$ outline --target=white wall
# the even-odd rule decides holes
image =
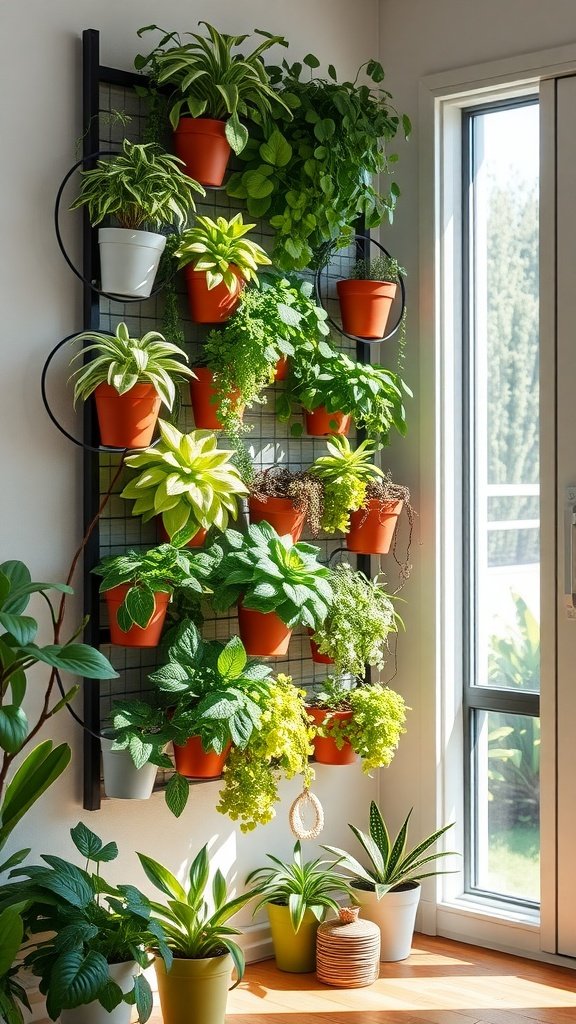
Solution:
[[[353,75],[359,64],[377,53],[379,25],[378,0],[357,0],[353,6],[344,0],[255,0],[187,3],[182,0],[135,0],[87,2],[83,0],[14,0],[4,3],[0,12],[0,67],[2,95],[2,165],[0,253],[0,286],[3,335],[0,358],[0,413],[1,459],[0,494],[0,560],[19,557],[29,564],[36,579],[63,580],[81,533],[81,462],[77,452],[50,424],[40,402],[39,377],[45,356],[59,338],[81,328],[81,287],[59,256],[51,220],[55,192],[60,179],[76,159],[76,144],[81,133],[80,34],[85,27],[101,30],[101,63],[129,69],[139,47],[136,28],[157,20],[170,29],[193,30],[199,17],[214,22],[220,29],[234,33],[260,28],[288,35],[293,60],[312,50],[326,63],[333,62],[343,76]],[[244,837],[228,818],[215,814],[216,784],[194,787],[188,808],[178,822],[167,812],[161,794],[145,804],[106,801],[98,814],[83,811],[81,805],[81,734],[64,712],[49,733],[73,743],[74,765],[22,824],[10,847],[31,845],[34,857],[43,852],[72,853],[67,829],[81,818],[106,840],[117,839],[122,855],[109,873],[116,879],[144,884],[134,851],[143,850],[179,870],[205,841],[212,840],[222,867],[241,882],[248,870],[261,862],[266,851],[289,855],[293,841],[287,823],[288,805],[297,792],[296,784],[288,785],[275,823]],[[319,769],[316,789],[327,811],[326,841],[342,843],[349,820],[360,822],[376,789],[376,780],[365,779],[354,769]],[[55,384],[54,401],[62,410],[70,403],[62,385]],[[39,690],[46,676],[41,672],[36,679]],[[79,237],[70,240],[78,252]]]

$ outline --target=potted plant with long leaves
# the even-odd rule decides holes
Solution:
[[[90,342],[72,358],[71,364],[88,353],[93,353],[89,362],[75,370],[71,377],[74,381],[74,406],[79,400],[86,401],[93,393],[96,404],[101,444],[125,449],[147,447],[151,442],[162,403],[171,411],[176,397],[176,385],[187,378],[193,378],[194,374],[186,365],[189,359],[183,350],[167,340],[157,331],[148,332],[140,338],[130,337],[127,325],[123,321],[117,325],[114,335],[93,331],[83,332],[72,339],[72,344]]]
[[[253,870],[246,878],[247,884],[256,884],[258,897],[254,913],[265,905],[270,923],[276,965],[280,970],[297,973],[306,973],[314,971],[316,966],[316,931],[330,910],[337,914],[340,907],[335,897],[339,893],[352,898],[352,891],[346,880],[334,870],[338,864],[338,860],[317,858],[310,860],[303,860],[300,840],[294,846],[292,862],[285,862],[270,853],[266,855],[271,864]]]
[[[259,243],[245,237],[256,225],[244,224],[242,214],[238,213],[229,220],[221,216],[214,220],[207,216],[198,216],[193,227],[189,228],[181,234],[178,247],[175,251],[179,269],[185,268],[185,274],[191,319],[198,323],[216,323],[228,320],[238,305],[245,282],[258,283],[258,267],[272,262]]]
[[[381,961],[397,961],[406,959],[410,953],[416,913],[421,893],[421,879],[447,873],[431,867],[434,861],[444,857],[457,855],[452,851],[429,851],[455,823],[446,824],[422,840],[413,849],[407,849],[407,835],[412,809],[408,814],[396,837],[392,840],[381,812],[374,800],[370,806],[369,835],[353,825],[348,826],[360,843],[369,864],[368,869],[346,851],[332,846],[323,847],[330,853],[340,859],[339,868],[350,876],[354,899],[360,904],[362,916],[378,925],[381,932]]]
[[[217,448],[217,438],[211,432],[198,430],[185,434],[169,423],[159,420],[160,439],[157,444],[140,453],[126,457],[126,465],[139,472],[124,488],[120,497],[134,500],[132,512],[146,522],[155,517],[160,517],[166,537],[175,547],[188,545],[196,547],[202,544],[211,525],[222,532],[227,529],[230,517],[236,519],[238,514],[238,501],[248,491],[231,459],[234,452]]]
[[[306,523],[313,537],[321,531],[324,511],[324,490],[322,482],[307,470],[293,471],[281,465],[277,465],[258,472],[252,479],[249,486],[248,510],[251,523],[269,522],[280,536],[289,534],[295,544],[299,541]]]
[[[391,307],[396,295],[399,278],[407,273],[392,256],[382,255],[373,260],[359,259],[353,262],[348,279],[340,279],[336,283],[343,329],[349,334],[370,340],[383,339]]]
[[[212,600],[216,611],[224,611],[237,602],[240,634],[248,654],[260,656],[283,656],[287,652],[293,627],[301,623],[313,629],[325,619],[333,595],[329,581],[330,570],[318,562],[318,547],[300,542],[294,545],[290,535],[280,537],[269,523],[263,522],[249,526],[246,536],[230,529],[225,536],[227,551],[217,571],[217,579],[211,583],[214,591]]]
[[[185,162],[189,174],[208,186],[222,185],[231,149],[239,155],[248,140],[248,128],[244,122],[273,123],[280,110],[289,120],[290,108],[273,88],[262,57],[265,52],[275,45],[288,46],[284,37],[255,30],[263,39],[249,54],[237,49],[250,37],[246,34],[238,36],[220,33],[215,27],[201,20],[208,34],[186,33],[190,40],[184,43],[177,32],[167,32],[155,25],[145,26],[138,31],[138,36],[151,31],[161,31],[162,37],[156,47],[146,56],[139,54],[134,61],[137,70],[147,69],[152,82],[157,86],[171,89],[168,101],[170,122],[174,131],[176,152]]]
[[[172,957],[171,967],[165,962],[160,945],[152,944],[151,949],[156,953],[155,964],[163,1021],[167,1024],[181,1024],[190,1017],[190,1008],[194,1006],[194,1016],[204,1024],[224,1024],[228,992],[234,967],[237,975],[235,986],[242,980],[245,963],[243,953],[234,938],[239,932],[228,924],[229,920],[255,896],[251,890],[229,899],[225,878],[218,868],[212,879],[210,907],[207,896],[210,870],[207,846],[203,846],[193,861],[189,871],[187,885],[183,886],[169,870],[151,857],[139,853],[138,857],[148,879],[164,897],[164,902],[152,902],[152,920],[160,926],[165,934]]]
[[[316,728],[313,740],[315,759],[320,763],[338,765],[348,765],[360,758],[362,762],[362,771],[368,774],[375,769],[388,766],[394,757],[401,735],[406,731],[404,727],[407,708],[402,696],[390,688],[377,683],[346,688],[338,678],[328,677],[323,682],[306,709]]]
[[[147,799],[151,796],[156,779],[158,767],[170,769],[174,766],[165,752],[165,748],[172,738],[165,710],[146,701],[137,699],[113,701],[110,714],[112,725],[104,730],[100,741],[101,745],[105,793],[109,798],[124,799]]]
[[[210,567],[209,560],[204,559],[201,552],[192,553],[169,544],[163,544],[145,551],[127,550],[123,555],[106,557],[91,571],[103,577],[99,591],[105,595],[109,613],[110,643],[133,647],[156,647],[159,642],[169,601],[175,588],[199,594],[203,591],[202,580],[206,578]]]
[[[182,171],[183,161],[152,143],[138,144],[124,139],[121,153],[110,158],[99,159],[94,168],[82,172],[82,190],[70,209],[86,206],[92,227],[100,225],[107,216],[118,221],[118,227],[101,227],[98,234],[100,254],[101,288],[106,294],[144,299],[150,296],[166,241],[165,235],[158,232],[158,228],[175,226],[181,231],[195,209],[194,194],[206,195],[201,185]]]

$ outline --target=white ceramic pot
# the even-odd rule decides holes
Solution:
[[[157,773],[157,766],[149,763],[138,769],[134,765],[130,753],[126,750],[112,751],[112,740],[102,737],[101,743],[104,777],[104,789],[107,796],[112,798],[141,800],[149,799],[152,793]]]
[[[151,294],[161,255],[165,247],[166,239],[162,234],[145,231],[122,228],[101,228],[98,234],[100,253],[101,277],[101,290],[109,294],[137,298],[147,298]]]
[[[62,1024],[130,1024],[133,1006],[122,1001],[112,1012],[108,1012],[97,1000],[90,1003],[71,1009],[62,1010],[60,1020]],[[134,976],[140,973],[140,968],[134,961],[109,965],[109,975],[119,985],[123,992],[127,992],[132,989]]]
[[[378,925],[381,933],[381,942],[380,961],[399,961],[405,959],[410,955],[416,914],[421,892],[420,883],[412,883],[410,888],[388,892],[378,902],[375,892],[361,889],[352,884],[355,900],[360,906],[360,916]]]

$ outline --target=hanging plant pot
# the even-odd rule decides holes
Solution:
[[[136,298],[148,298],[152,291],[161,256],[166,244],[166,237],[158,233],[124,228],[101,228],[98,233],[102,291],[108,294]]]
[[[203,544],[207,536],[208,530],[200,527],[197,532],[187,543],[184,547],[189,548],[200,548]],[[161,543],[169,543],[171,542],[168,534],[163,525],[161,516],[158,517],[159,529],[158,531]]]
[[[130,1024],[132,1013],[132,1006],[126,1002],[122,1002],[113,1010],[109,1013],[97,1000],[69,1009],[62,1009],[60,1017],[61,1024]],[[134,977],[140,973],[140,969],[134,960],[121,963],[108,965],[108,971],[111,978],[126,993],[130,991],[134,984]]]
[[[361,917],[373,922],[380,928],[381,938],[380,960],[390,962],[404,960],[410,955],[416,915],[421,893],[421,885],[417,882],[409,882],[395,890],[390,890],[378,901],[375,892],[363,889],[352,882],[355,900],[360,906]]]
[[[398,286],[391,282],[349,279],[336,281],[343,328],[346,333],[362,338],[371,339],[381,339],[384,335],[389,314]]]
[[[312,661],[319,664],[334,664],[334,659],[320,652],[316,644],[313,639],[314,632],[312,629],[308,629],[308,633],[310,640],[310,644]]]
[[[215,400],[216,392],[213,386],[213,371],[205,367],[193,367],[197,378],[190,381],[190,394],[196,428],[215,430],[222,429],[222,424],[218,416],[218,405]],[[230,396],[233,401],[237,398],[239,393],[235,391]],[[243,406],[240,417],[241,419],[243,414]]]
[[[239,633],[247,654],[251,656],[270,657],[281,657],[287,654],[292,631],[274,612],[265,613],[245,608],[240,603],[238,609]]]
[[[159,643],[170,597],[169,593],[161,592],[155,592],[155,608],[150,621],[146,627],[141,627],[134,623],[127,631],[120,630],[117,620],[118,610],[123,601],[130,586],[129,584],[122,584],[105,592],[109,615],[110,639],[112,644],[128,647],[156,647]]]
[[[309,973],[314,971],[316,967],[316,935],[319,925],[318,921],[311,910],[306,910],[298,932],[294,932],[291,922],[289,906],[272,903],[268,903],[266,907],[271,929],[276,966],[280,970],[292,973]]]
[[[349,765],[357,761],[357,755],[348,741],[344,742],[343,746],[339,749],[334,739],[327,737],[315,736],[312,741],[314,748],[315,760],[320,763],[334,765]],[[307,713],[313,720],[316,725],[323,725],[329,716],[331,722],[339,722],[350,721],[353,716],[353,711],[330,711],[316,707],[307,707]]]
[[[110,798],[140,800],[149,799],[153,791],[157,773],[157,766],[149,763],[137,769],[128,750],[112,750],[113,740],[102,736],[100,740],[102,755],[105,794]]]
[[[350,429],[352,418],[351,414],[347,414],[340,412],[330,412],[323,406],[319,406],[310,412],[305,410],[306,422],[306,430],[308,435],[315,436],[338,435],[347,435]]]
[[[298,542],[302,534],[306,515],[305,510],[298,510],[291,498],[269,497],[265,502],[252,494],[248,499],[249,519],[251,524],[259,523],[266,520],[277,532],[281,536],[290,534],[294,543]]]
[[[212,289],[208,289],[205,271],[195,270],[191,263],[184,268],[186,281],[190,314],[192,320],[197,323],[220,323],[229,319],[239,304],[240,298],[244,285],[244,281],[238,269],[231,264],[230,269],[234,275],[236,284],[232,291],[222,282]]]
[[[220,777],[231,747],[230,742],[219,755],[214,750],[204,751],[200,736],[193,736],[188,739],[185,744],[180,745],[175,743],[173,745],[176,769],[179,774],[188,778],[213,779]]]
[[[94,391],[98,419],[101,445],[119,448],[144,448],[149,446],[152,440],[162,401],[152,384],[137,384],[128,391],[121,395],[109,383],[103,382]]]
[[[231,981],[233,965],[232,957],[227,953],[221,956],[196,959],[174,958],[171,968],[168,972],[163,961],[159,956],[155,960],[155,965],[163,1024],[181,1024],[185,1021],[192,1020],[206,1024],[225,1024],[226,1004]]]
[[[181,117],[174,133],[174,145],[177,156],[184,161],[186,173],[202,185],[216,187],[222,185],[231,152],[231,148],[226,138],[224,121],[206,118]]]
[[[350,529],[346,537],[346,545],[349,551],[365,554],[387,554],[390,549],[398,519],[403,507],[403,500],[384,501],[380,499],[369,499],[364,507],[350,514]]]
[[[283,381],[287,378],[289,370],[289,360],[288,356],[284,355],[278,361],[276,365],[275,377],[274,378],[275,382],[279,382]]]

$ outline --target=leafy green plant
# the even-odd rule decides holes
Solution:
[[[401,735],[406,731],[404,727],[407,708],[403,697],[389,688],[380,684],[362,685],[352,689],[345,689],[337,679],[329,679],[324,681],[314,700],[314,705],[330,712],[349,710],[354,713],[349,720],[339,720],[329,713],[324,722],[316,727],[319,736],[333,738],[339,750],[347,741],[362,760],[362,771],[368,774],[375,769],[388,766],[394,757]]]
[[[151,905],[145,896],[131,884],[113,886],[101,877],[101,865],[115,860],[118,855],[116,842],[104,843],[80,821],[71,831],[72,840],[80,855],[87,860],[83,869],[59,857],[43,854],[44,865],[14,869],[10,875],[20,880],[2,889],[2,902],[24,905],[23,915],[33,947],[23,961],[40,979],[40,990],[46,997],[46,1006],[49,1017],[56,1021],[62,1010],[86,1005],[96,1000],[109,1012],[123,1001],[136,1004],[140,1022],[145,1023],[152,1011],[152,994],[145,976],[135,971],[133,988],[126,995],[110,976],[109,965],[132,961],[144,969],[152,962],[145,948],[155,942],[168,968],[173,960],[161,926],[151,918]]]
[[[186,353],[179,347],[169,342],[157,331],[150,331],[140,338],[131,338],[126,324],[122,322],[117,327],[114,336],[95,331],[87,331],[75,336],[73,342],[92,342],[71,358],[71,363],[84,357],[87,352],[97,353],[89,362],[73,372],[71,379],[77,377],[74,386],[74,405],[79,399],[85,401],[101,383],[107,383],[122,396],[138,384],[147,383],[152,385],[164,404],[171,410],[176,396],[176,384],[187,377],[194,377],[193,373],[184,363],[189,361]]]
[[[288,863],[270,854],[265,855],[273,864],[255,869],[246,877],[247,884],[256,883],[259,896],[258,901],[254,909],[255,914],[262,906],[272,903],[289,907],[291,924],[294,932],[298,932],[307,910],[311,912],[319,923],[325,919],[328,909],[338,913],[339,905],[334,897],[334,893],[340,893],[352,898],[353,894],[347,882],[333,869],[338,865],[338,860],[327,860],[319,858],[307,861],[303,860],[300,840],[294,846],[293,861]]]
[[[17,977],[19,967],[15,961],[22,943],[24,928],[21,915],[13,908],[8,907],[0,913],[0,934],[2,938],[0,945],[0,1013],[7,1024],[24,1024],[24,1018],[21,1007],[24,1006],[31,1014],[32,1011],[25,988],[18,982]]]
[[[250,493],[264,503],[271,497],[286,498],[292,501],[297,511],[305,513],[306,521],[313,536],[317,536],[321,529],[324,510],[324,489],[321,481],[306,470],[294,472],[281,465],[277,465],[257,473],[250,483]]]
[[[102,577],[100,592],[104,593],[122,584],[128,584],[129,588],[118,610],[118,624],[121,630],[128,631],[134,623],[144,629],[152,618],[155,608],[155,594],[160,592],[171,594],[176,588],[201,594],[203,589],[201,579],[206,578],[211,563],[202,554],[178,549],[170,544],[163,544],[143,552],[130,549],[120,556],[106,557],[91,571]]]
[[[83,178],[80,194],[72,206],[72,210],[86,205],[92,227],[100,224],[106,216],[114,216],[122,228],[138,229],[147,224],[151,230],[174,224],[180,229],[184,227],[190,214],[195,211],[194,193],[205,196],[204,187],[180,170],[184,163],[174,155],[163,152],[159,146],[152,144],[137,144],[125,139],[122,145],[122,153],[111,158],[98,160],[95,168],[81,172]]]
[[[221,33],[206,21],[199,21],[206,27],[207,36],[186,32],[191,41],[183,43],[179,33],[167,32],[154,24],[138,29],[138,36],[151,31],[163,32],[161,40],[148,56],[136,55],[135,66],[137,70],[147,69],[153,83],[162,87],[173,87],[168,101],[171,126],[176,129],[180,116],[205,117],[226,121],[226,137],[234,153],[240,153],[248,141],[248,129],[239,118],[250,120],[255,117],[266,123],[272,123],[281,110],[288,119],[291,112],[286,103],[272,88],[262,57],[267,50],[276,45],[287,46],[285,38],[256,30],[265,39],[248,55],[231,52],[249,38],[247,34],[236,36]]]
[[[166,711],[142,700],[114,700],[111,710],[112,728],[106,731],[107,738],[113,741],[111,749],[115,751],[124,750],[128,751],[136,768],[140,770],[147,762],[170,770],[173,766],[169,757],[164,753],[164,749],[172,737],[166,717]]]
[[[362,572],[353,570],[350,565],[344,563],[336,566],[332,572],[331,581],[333,597],[326,620],[318,628],[312,638],[320,653],[334,659],[336,673],[350,673],[361,678],[365,677],[367,664],[381,670],[384,666],[388,649],[388,636],[397,631],[402,621],[395,609],[393,601],[378,578],[368,579]]]
[[[176,547],[186,544],[201,528],[208,529],[213,525],[221,531],[226,530],[230,516],[236,519],[238,512],[238,499],[248,492],[236,467],[231,463],[232,451],[218,449],[216,436],[212,432],[198,430],[185,434],[169,423],[159,419],[160,439],[157,444],[126,459],[126,464],[140,473],[123,488],[121,497],[134,500],[133,515],[141,515],[144,523],[161,514],[164,527],[171,541]]]
[[[169,948],[177,958],[200,959],[219,956],[229,952],[237,970],[237,985],[243,976],[245,963],[241,949],[231,937],[240,933],[227,925],[228,920],[250,901],[254,894],[250,891],[229,900],[225,878],[219,869],[214,874],[211,891],[213,909],[209,909],[206,896],[209,876],[208,846],[204,846],[194,859],[190,867],[188,884],[186,889],[170,871],[157,861],[141,853],[137,854],[147,877],[152,883],[168,900],[163,904],[152,902],[152,920],[159,925],[166,936]]]
[[[205,273],[208,291],[224,283],[230,293],[237,287],[237,279],[231,267],[235,267],[245,280],[258,283],[257,266],[271,263],[270,259],[259,244],[244,237],[256,224],[243,224],[242,213],[237,213],[229,222],[223,217],[218,217],[216,221],[206,216],[198,216],[194,226],[181,233],[179,245],[175,252],[180,269],[190,264],[196,272]]]
[[[387,444],[390,432],[394,427],[403,437],[407,431],[404,399],[406,395],[411,396],[412,392],[400,376],[382,366],[357,362],[344,353],[335,351],[325,342],[321,342],[316,353],[293,362],[291,379],[288,390],[279,395],[276,402],[276,411],[280,421],[289,420],[292,410],[292,403],[297,403],[309,412],[323,405],[329,412],[341,412],[353,415],[358,428],[365,430],[369,438],[381,444]]]
[[[348,826],[360,843],[371,865],[367,869],[348,853],[338,848],[330,846],[323,847],[330,853],[340,858],[340,869],[351,873],[353,884],[358,888],[374,891],[379,901],[388,891],[400,889],[424,878],[451,872],[428,869],[432,862],[444,857],[457,855],[452,851],[439,851],[427,854],[441,836],[455,824],[450,822],[427,837],[411,850],[407,852],[407,833],[412,810],[408,814],[396,838],[392,842],[382,815],[376,803],[372,801],[370,807],[369,835],[352,825]]]
[[[319,548],[305,543],[293,544],[289,536],[281,538],[267,522],[251,525],[246,536],[229,529],[225,537],[228,549],[218,569],[218,581],[214,583],[213,603],[216,611],[223,611],[241,599],[244,607],[264,613],[273,612],[290,628],[299,623],[314,628],[325,619],[332,597],[332,589],[329,581],[330,570],[318,562]]]
[[[290,677],[280,674],[275,680],[271,680],[265,705],[262,711],[259,730],[253,732],[246,749],[233,747],[224,768],[224,779],[217,810],[235,821],[239,820],[241,832],[247,832],[274,819],[275,805],[279,800],[279,784],[282,779],[290,779],[301,774],[304,786],[310,787],[314,777],[314,772],[308,760],[313,751],[311,743],[312,732],[305,708],[305,692],[294,685]]]
[[[400,275],[405,276],[406,272],[404,268],[400,266],[397,260],[393,257],[387,255],[383,255],[373,259],[357,259],[353,264],[348,275],[350,279],[380,281],[396,283]]]
[[[322,519],[322,530],[331,533],[337,531],[348,532],[350,524],[350,513],[360,508],[363,504],[368,483],[384,475],[381,469],[370,462],[376,451],[376,444],[367,438],[353,450],[347,437],[337,435],[327,441],[328,455],[318,457],[310,468],[309,473],[322,482],[324,493],[324,511]]]
[[[391,104],[391,94],[380,86],[385,73],[379,62],[371,60],[362,65],[354,81],[339,82],[335,68],[329,65],[327,78],[301,79],[303,64],[313,70],[321,64],[313,54],[307,54],[302,62],[269,69],[279,95],[290,108],[290,115],[280,111],[272,125],[261,118],[241,156],[246,167],[230,177],[227,188],[229,196],[245,199],[250,216],[265,218],[276,231],[273,262],[285,271],[324,265],[329,250],[350,240],[359,217],[363,217],[369,228],[377,227],[386,216],[391,220],[399,190],[394,181],[387,193],[379,194],[372,182],[380,174],[389,172],[397,156],[388,152],[388,146],[401,127],[407,138],[411,128],[408,116],[399,116]],[[364,70],[369,84],[360,81]]]

